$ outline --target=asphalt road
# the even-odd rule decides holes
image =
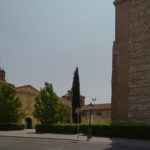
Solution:
[[[115,140],[111,142],[104,142],[104,141],[100,143],[99,142],[95,142],[77,141],[71,141],[59,140],[45,139],[29,138],[25,138],[7,137],[0,137],[0,150],[150,150],[150,142],[148,141],[144,142],[140,142],[132,140],[130,142],[123,140]]]

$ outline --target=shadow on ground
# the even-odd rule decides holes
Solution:
[[[150,141],[133,140],[131,139],[112,139],[112,143],[108,146],[108,148],[103,149],[105,150],[150,150]]]

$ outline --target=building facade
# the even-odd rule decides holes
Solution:
[[[94,123],[98,123],[102,121],[110,121],[111,119],[111,104],[107,103],[105,104],[100,104],[86,105],[82,107],[81,108],[81,119],[82,123],[89,123],[90,119],[90,112],[91,114],[91,122]]]
[[[24,114],[24,117],[19,121],[24,124],[26,128],[32,128],[37,122],[38,121],[34,118],[33,113],[34,109],[35,97],[37,97],[39,95],[39,91],[37,89],[30,85],[24,85],[22,86],[16,87],[16,95],[19,99],[22,105],[21,110]],[[3,82],[7,83],[5,84],[11,84],[9,83],[8,83],[5,76],[6,74],[4,70],[2,69],[0,69],[0,83]]]
[[[39,94],[39,91],[37,89],[30,85],[26,85],[22,86],[16,87],[16,96],[18,97],[22,104],[22,108],[21,109],[24,113],[24,117],[22,118],[22,122],[25,126],[27,128],[32,128],[37,122],[38,121],[34,118],[33,113],[34,109],[35,99]]]
[[[113,61],[112,82],[112,120],[117,121],[140,121],[150,123],[150,0],[115,0],[114,5],[115,3],[116,15],[116,32],[115,39],[113,47]]]
[[[72,107],[72,97],[70,91],[67,91],[69,92],[61,97],[63,103],[68,106],[71,107]],[[80,99],[80,105],[81,107],[85,105],[85,96],[82,96],[81,94]]]
[[[80,101],[81,109],[80,107],[81,121],[83,123],[87,123],[89,122],[90,114],[91,111],[92,123],[97,123],[101,121],[110,121],[111,119],[111,104],[108,103],[104,104],[93,104],[92,107],[89,105],[85,105],[85,96],[82,96],[81,94]],[[72,107],[72,100],[70,92],[68,92],[68,93],[61,97],[62,102],[66,105],[70,107]]]

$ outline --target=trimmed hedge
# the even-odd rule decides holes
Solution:
[[[76,128],[77,130],[76,125],[36,125],[36,132],[39,133],[55,133],[70,134],[76,134],[77,133]]]
[[[124,125],[111,125],[109,126],[96,126],[92,127],[92,132],[94,136],[98,136],[111,137],[116,137],[129,138],[146,139],[150,139],[150,134],[147,134],[150,129],[150,126],[142,126],[134,125],[136,126]]]
[[[0,127],[0,131],[4,131],[15,130],[23,130],[24,129],[24,125],[21,125],[9,123],[4,123],[2,124],[1,122]]]
[[[91,128],[92,134],[93,136],[102,137],[117,137],[128,138],[145,139],[150,139],[150,133],[149,135],[150,127],[150,126],[146,125],[129,125],[125,124],[125,125],[120,124],[116,125],[110,124],[112,125],[92,125]],[[77,132],[77,126],[75,125],[37,125],[36,128],[36,132],[39,133],[52,133],[69,134],[76,134]],[[87,135],[88,135],[89,131],[89,126],[87,125],[80,125],[79,128],[79,132],[84,134]]]

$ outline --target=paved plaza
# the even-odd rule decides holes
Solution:
[[[76,141],[72,141],[47,139],[30,138],[26,138],[8,137],[0,137],[0,150],[150,150],[150,143],[146,142],[139,142],[118,140],[119,141],[115,140],[111,142],[105,142],[105,141],[98,143],[100,142],[92,142]]]
[[[26,130],[22,131],[16,131],[0,132],[0,150],[50,150],[150,150],[150,141],[134,140],[122,139],[116,138],[112,139],[108,138],[96,138],[94,137],[89,141],[86,140],[86,137],[82,136],[77,137],[77,135],[69,135],[49,134],[36,134],[35,135],[34,130]]]

